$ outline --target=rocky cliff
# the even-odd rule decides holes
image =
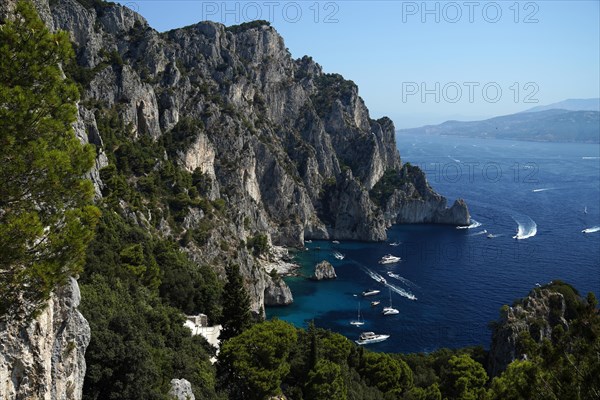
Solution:
[[[545,339],[551,339],[553,329],[558,325],[562,326],[565,331],[569,326],[566,316],[566,308],[565,296],[550,285],[549,287],[537,288],[531,291],[528,296],[515,303],[512,307],[504,306],[501,311],[500,319],[494,325],[490,350],[488,368],[491,376],[495,376],[504,371],[511,362],[517,359],[522,359],[526,357],[525,346],[522,346],[523,334],[527,334],[535,341],[540,343]]]
[[[87,322],[77,309],[80,301],[79,288],[75,280],[71,279],[68,284],[54,292],[45,309],[31,322],[24,326],[13,324],[0,324],[0,399],[58,400],[80,399],[86,367],[84,355],[90,339],[90,330]]]
[[[76,65],[64,67],[67,75],[79,83],[82,96],[76,128],[81,140],[96,144],[98,155],[96,168],[91,174],[99,198],[117,192],[111,163],[135,195],[117,198],[118,210],[134,224],[179,241],[194,261],[212,265],[222,273],[225,263],[238,263],[249,287],[255,312],[263,306],[265,290],[273,284],[264,267],[265,263],[244,245],[265,234],[269,244],[301,247],[305,238],[326,239],[385,240],[387,227],[396,222],[467,224],[469,217],[465,203],[458,202],[448,210],[445,199],[430,188],[422,172],[415,168],[402,177],[403,183],[377,205],[369,194],[387,172],[399,174],[404,170],[395,142],[393,122],[387,118],[372,119],[354,83],[336,74],[327,74],[309,57],[293,59],[279,34],[267,23],[259,21],[230,27],[208,21],[163,33],[153,30],[141,16],[123,6],[95,0],[36,0],[36,6],[49,27],[68,31],[76,50]],[[157,203],[146,179],[150,172],[171,168],[184,172],[194,185],[194,193],[173,183],[168,199]],[[161,145],[161,150],[146,159],[133,158],[132,154],[148,154],[148,147]],[[218,216],[202,205],[211,203],[219,208]],[[2,9],[10,9],[11,0]]]

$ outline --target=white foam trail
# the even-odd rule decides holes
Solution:
[[[419,288],[419,286],[413,282],[399,275],[392,272],[388,272],[388,276],[398,280],[407,285],[415,288]]]
[[[471,219],[471,224],[467,226],[457,226],[456,229],[471,229],[479,227],[482,225],[481,223],[473,219]]]
[[[532,192],[541,192],[551,190],[557,189],[555,188],[541,188],[539,189],[533,189]]]
[[[379,274],[373,271],[368,268],[364,267],[364,271],[374,280],[380,283],[385,283],[386,281],[384,277]]]
[[[484,230],[470,235],[468,236],[477,236],[482,235],[487,233],[487,230]]]
[[[417,297],[412,294],[412,293],[408,291],[391,284],[387,283],[386,282],[386,286],[388,286],[391,290],[400,295],[410,300],[416,301]]]
[[[531,218],[527,216],[521,217],[512,217],[518,225],[517,232],[518,233],[512,238],[520,240],[531,238],[537,234],[537,224]]]
[[[600,159],[600,157],[593,157],[589,156],[585,156],[583,157],[582,158],[582,159],[587,160],[593,160]]]
[[[398,294],[413,301],[417,300],[416,296],[414,296],[411,292],[398,287],[394,285],[390,284],[379,274],[373,271],[366,267],[363,267],[363,269],[372,279],[389,287],[393,291]]]
[[[591,228],[587,228],[583,230],[582,229],[582,233],[587,233],[585,234],[599,232],[600,230],[600,226],[595,226]]]
[[[503,236],[502,234],[489,234],[488,236],[492,237],[490,238],[495,238]]]
[[[447,157],[454,161],[456,163],[460,163],[461,161],[452,157],[449,155]]]

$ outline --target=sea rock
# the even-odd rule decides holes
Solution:
[[[540,342],[546,338],[551,338],[553,327],[560,325],[567,331],[568,323],[565,317],[566,304],[563,294],[546,288],[537,288],[528,293],[530,294],[512,307],[504,306],[501,311],[499,321],[494,324],[492,335],[492,341],[489,354],[489,362],[488,369],[491,376],[496,376],[503,372],[512,361],[523,358],[527,356],[519,351],[519,335],[523,332],[529,332],[535,341]]]
[[[169,395],[175,400],[195,400],[195,397],[193,393],[191,383],[185,379],[172,379],[170,383],[171,387],[169,391]]]
[[[80,302],[80,292],[77,282],[72,277],[67,284],[53,293],[45,309],[32,321],[24,326],[14,323],[8,324],[4,323],[0,324],[0,399],[46,399],[50,400],[81,399],[86,366],[84,354],[90,340],[90,327],[77,308]]]
[[[267,281],[267,285],[265,289],[264,296],[264,302],[265,306],[285,306],[293,303],[293,298],[292,293],[288,285],[282,279],[277,277]]]
[[[328,261],[324,260],[316,265],[314,270],[314,274],[311,278],[314,280],[335,279],[337,276],[334,268]]]

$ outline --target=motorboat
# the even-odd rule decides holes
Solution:
[[[390,336],[391,335],[380,334],[376,334],[373,332],[364,332],[360,334],[359,339],[355,341],[358,345],[362,345],[381,342],[387,340]]]
[[[333,240],[332,243],[335,244],[340,244],[340,242],[336,240]]]
[[[379,262],[381,264],[387,264],[396,263],[401,261],[401,257],[394,256],[390,254],[386,254],[388,255],[383,256]]]
[[[345,255],[339,252],[335,251],[336,252],[333,252],[334,257],[339,260],[343,260],[345,257]]]
[[[380,301],[376,300],[377,301],[372,301],[371,304],[372,307],[374,307],[380,304]]]
[[[397,242],[393,242],[388,245],[395,247],[396,247],[400,245],[402,243],[398,241]]]
[[[494,238],[494,235],[490,233],[490,234],[487,235],[487,238],[490,239]]]
[[[380,290],[375,290],[369,289],[367,290],[362,292],[362,295],[363,297],[372,296],[376,295],[380,293]]]

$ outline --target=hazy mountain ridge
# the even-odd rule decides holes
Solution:
[[[432,125],[416,128],[397,130],[399,134],[405,133],[439,135],[451,135],[469,137],[504,139],[536,141],[600,143],[600,112],[594,111],[573,111],[558,109],[551,109],[520,113],[496,117],[480,121],[447,121],[438,125]]]
[[[588,99],[569,99],[547,105],[542,105],[534,107],[522,112],[536,112],[550,110],[555,109],[559,109],[573,111],[600,111],[600,98],[592,98]]]

